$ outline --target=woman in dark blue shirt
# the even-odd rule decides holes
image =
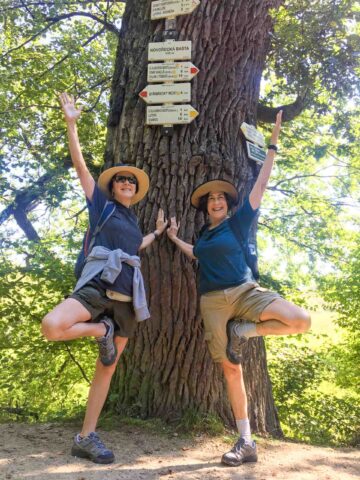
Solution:
[[[241,207],[230,217],[231,210],[238,202],[238,192],[232,183],[220,179],[207,182],[194,190],[191,199],[192,206],[208,214],[208,222],[194,246],[181,240],[177,236],[179,225],[175,218],[171,218],[171,223],[167,232],[169,237],[189,258],[198,260],[200,273],[200,307],[205,329],[205,337],[213,360],[221,364],[227,383],[228,394],[240,436],[233,448],[222,456],[222,462],[228,465],[237,466],[245,462],[257,461],[256,443],[252,440],[247,408],[247,398],[242,374],[241,361],[242,346],[252,337],[268,335],[285,335],[306,332],[310,327],[310,316],[306,311],[282,298],[276,293],[260,287],[255,280],[247,260],[247,249],[249,242],[249,232],[252,222],[256,216],[272,170],[281,123],[282,111],[277,116],[266,158],[250,195],[246,197]]]
[[[97,184],[88,169],[81,151],[76,125],[81,112],[75,105],[72,97],[64,93],[59,96],[67,127],[69,144],[72,160],[86,197],[89,213],[90,226],[94,229],[101,215],[107,200],[111,200],[114,205],[111,215],[95,238],[95,249],[101,247],[102,252],[108,252],[113,262],[108,268],[117,267],[119,272],[113,283],[106,282],[100,273],[96,275],[80,289],[76,291],[44,317],[42,324],[42,332],[47,339],[60,341],[89,336],[95,337],[99,344],[100,355],[97,361],[95,375],[91,384],[84,423],[80,434],[75,436],[71,453],[75,456],[87,458],[96,463],[110,463],[114,461],[113,452],[106,448],[95,431],[97,422],[108,393],[111,379],[120,356],[125,347],[129,337],[133,336],[137,325],[133,302],[135,306],[134,278],[135,265],[139,264],[138,252],[148,246],[165,230],[167,222],[161,209],[158,214],[155,231],[143,237],[138,225],[136,216],[130,208],[146,195],[149,185],[148,175],[142,170],[129,165],[117,165],[106,170],[100,175]],[[142,276],[138,269],[136,279]]]

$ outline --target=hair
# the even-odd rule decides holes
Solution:
[[[108,185],[109,192],[112,194],[112,192],[114,180],[115,177],[121,173],[119,172],[118,172],[114,174],[110,181]],[[134,175],[137,181],[136,184],[136,193],[138,193],[139,187],[139,183],[138,178]]]
[[[208,213],[207,207],[208,203],[209,193],[207,193],[207,194],[200,197],[198,210],[206,214]],[[235,205],[236,204],[232,197],[227,193],[225,191],[224,194],[227,205],[229,213]]]

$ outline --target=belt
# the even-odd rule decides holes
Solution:
[[[106,291],[106,295],[109,299],[124,302],[132,302],[133,298],[129,296],[118,292],[107,289]]]

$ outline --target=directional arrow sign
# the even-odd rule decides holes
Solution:
[[[198,112],[190,105],[164,105],[160,106],[148,106],[146,113],[146,125],[155,125],[178,124],[189,124],[198,116]]]
[[[180,15],[189,14],[200,4],[200,0],[158,0],[152,2],[151,9],[151,19],[154,20],[163,18],[167,18],[174,17]]]
[[[191,88],[190,83],[174,83],[172,84],[156,84],[148,85],[145,89],[141,91],[139,95],[145,102],[150,104],[165,103],[179,103],[186,102],[190,101],[191,97]]]
[[[148,60],[151,61],[181,60],[191,60],[191,41],[166,41],[164,42],[159,42],[149,43],[148,50]]]
[[[155,82],[178,81],[190,81],[200,70],[190,62],[165,62],[163,63],[156,63],[148,65],[148,74],[147,78],[148,82]]]
[[[244,122],[243,122],[240,128],[247,139],[263,147],[265,146],[265,142],[263,134],[256,129],[253,125],[250,125]]]
[[[249,158],[250,158],[261,164],[263,163],[266,157],[266,153],[264,149],[254,144],[247,141],[246,142],[247,150]]]

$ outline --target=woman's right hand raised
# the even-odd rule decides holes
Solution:
[[[176,238],[177,238],[177,234],[181,224],[176,222],[176,217],[171,217],[170,222],[170,226],[167,230],[167,234],[170,239],[173,240]]]
[[[80,116],[81,115],[82,107],[78,107],[78,109],[75,105],[74,98],[70,95],[64,92],[59,95],[59,97],[62,109],[64,113],[66,123],[67,122],[76,122]]]

